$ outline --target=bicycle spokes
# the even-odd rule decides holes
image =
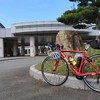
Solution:
[[[87,63],[83,65],[82,73],[84,73],[85,77],[83,79],[87,86],[91,89],[95,91],[100,92],[100,55],[93,55],[95,56],[90,56],[92,57],[88,58],[92,60],[92,62],[90,62],[90,64]]]
[[[42,65],[42,70],[41,68],[42,74],[42,75],[45,81],[51,85],[59,86],[60,85],[64,83],[67,79],[69,74],[69,70],[67,64],[63,58],[61,58],[57,61],[52,59],[49,57],[47,57],[44,61]]]

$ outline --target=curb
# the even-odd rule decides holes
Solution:
[[[0,58],[0,61],[12,60],[21,59],[25,59],[27,57],[2,57],[4,58]]]
[[[89,90],[89,89],[85,84],[83,81],[84,80],[79,80],[74,77],[69,76],[68,79],[62,86],[67,87],[73,88],[76,89],[80,89]],[[41,81],[45,82],[42,76],[41,71],[40,71],[36,69],[35,70],[35,65],[37,64],[33,65],[30,67],[30,71],[29,72],[30,76],[38,80],[43,80]]]

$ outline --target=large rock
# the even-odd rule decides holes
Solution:
[[[64,48],[68,50],[78,50],[82,49],[83,43],[83,42],[81,38],[76,31],[73,31],[69,30],[71,31],[67,30],[61,30],[63,31],[59,31],[56,37],[56,42],[61,45],[64,45]]]

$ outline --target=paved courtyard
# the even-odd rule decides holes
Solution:
[[[37,80],[30,76],[29,73],[30,66],[39,62],[42,62],[45,57],[38,56],[33,58],[28,57],[17,59],[10,60],[0,61],[0,100],[100,100],[100,93],[95,92],[91,91],[77,89],[67,88],[61,86],[57,87],[51,86],[46,83],[39,80]]]

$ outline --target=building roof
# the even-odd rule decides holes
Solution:
[[[1,22],[0,24],[0,28],[5,28],[5,27]]]

